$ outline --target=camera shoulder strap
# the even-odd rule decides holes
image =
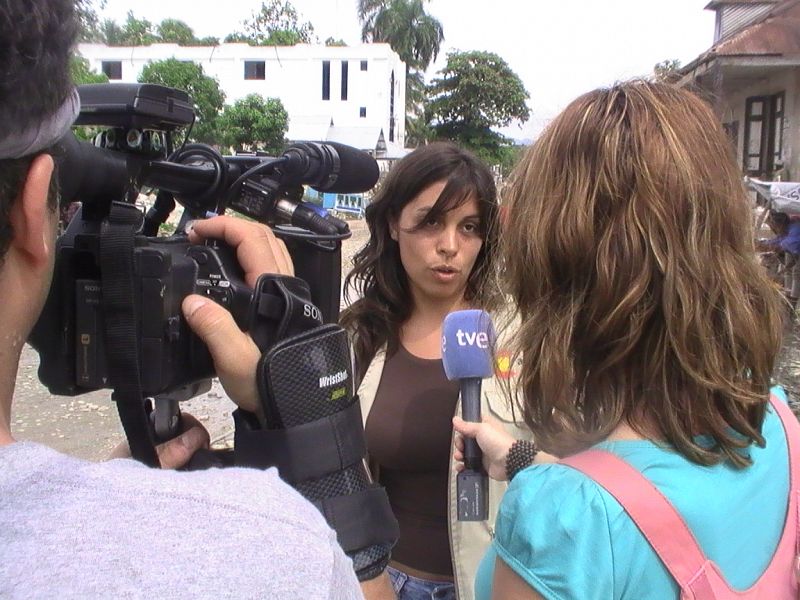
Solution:
[[[102,286],[102,312],[104,316],[108,371],[113,390],[112,398],[115,402],[134,458],[151,467],[159,467],[160,463],[156,451],[146,400],[142,395],[139,358],[139,342],[137,332],[138,319],[134,283],[134,239],[142,218],[141,212],[133,205],[121,202],[113,202],[108,218],[102,222],[100,241],[100,266]]]

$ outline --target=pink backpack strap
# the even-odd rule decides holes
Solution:
[[[560,462],[584,473],[608,491],[621,505],[640,530],[664,564],[681,589],[687,589],[695,576],[707,560],[694,537],[670,502],[636,469],[612,453],[602,450],[593,449],[569,457]]]
[[[787,443],[789,460],[789,489],[791,495],[798,495],[800,488],[800,423],[787,404],[771,393],[769,402],[781,421],[784,430]],[[800,515],[794,515],[796,523],[795,541],[795,555],[800,557]],[[796,575],[800,580],[800,558],[796,566]],[[800,509],[800,502],[797,507]]]
[[[636,469],[612,453],[603,450],[593,449],[569,457],[559,462],[581,471],[608,491],[621,505],[645,537],[682,590],[686,591],[691,587],[705,587],[706,582],[694,580],[703,572],[707,560],[694,536],[676,510],[663,494]],[[783,424],[789,450],[790,480],[790,492],[796,490],[800,477],[800,425],[786,404],[772,395],[770,402]],[[796,547],[800,551],[800,525],[796,515],[789,515],[789,524],[794,520]]]

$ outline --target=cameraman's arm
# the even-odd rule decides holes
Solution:
[[[218,376],[229,397],[241,408],[250,412],[260,412],[256,383],[256,369],[261,353],[251,338],[239,329],[230,313],[223,307],[208,299],[198,295],[191,295],[184,299],[182,309],[189,325],[207,346],[214,361]],[[227,216],[221,216],[212,219],[195,221],[189,233],[190,242],[197,243],[210,238],[223,240],[236,250],[238,261],[244,272],[247,284],[253,286],[260,275],[266,273],[293,275],[293,265],[285,245],[264,225]]]

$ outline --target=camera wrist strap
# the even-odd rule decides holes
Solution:
[[[100,241],[100,266],[102,285],[102,311],[105,323],[105,341],[109,378],[113,388],[112,398],[116,403],[118,411],[130,448],[132,457],[151,467],[160,467],[146,403],[141,388],[136,298],[134,287],[134,237],[141,223],[142,214],[134,205],[121,202],[113,202],[107,219],[102,222]]]

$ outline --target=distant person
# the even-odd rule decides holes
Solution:
[[[522,362],[518,380],[522,412],[539,448],[564,458],[557,464],[530,464],[536,449],[486,424],[454,423],[460,433],[477,437],[489,472],[513,478],[500,506],[494,542],[481,565],[476,582],[477,599],[608,599],[677,598],[682,591],[728,599],[758,583],[762,598],[796,598],[797,493],[800,432],[780,389],[770,400],[770,379],[781,341],[780,299],[754,257],[751,214],[729,144],[712,110],[697,95],[663,84],[635,80],[579,96],[550,124],[517,166],[508,200],[509,215],[503,234],[505,272],[521,323],[514,344]],[[792,493],[787,439],[792,443]],[[704,560],[718,566],[723,581]]]
[[[766,222],[776,237],[766,240],[759,240],[759,249],[772,251],[781,253],[784,273],[784,294],[794,314],[800,295],[800,219],[792,219],[786,213],[770,211]]]
[[[452,417],[459,409],[459,386],[446,378],[441,357],[442,321],[448,312],[465,308],[497,308],[499,297],[496,281],[497,197],[490,169],[473,155],[451,143],[434,143],[414,150],[395,165],[365,211],[370,239],[356,255],[345,287],[359,298],[342,313],[341,322],[352,336],[370,464],[374,475],[385,487],[401,529],[389,571],[399,600],[422,598],[472,598],[472,583],[478,562],[490,543],[494,512],[506,485],[494,483],[490,492],[492,522],[467,523],[455,520],[455,471],[452,459]],[[497,416],[514,435],[524,435],[516,426],[495,380],[487,380],[483,386],[484,413]],[[500,375],[510,376],[509,368]]]

